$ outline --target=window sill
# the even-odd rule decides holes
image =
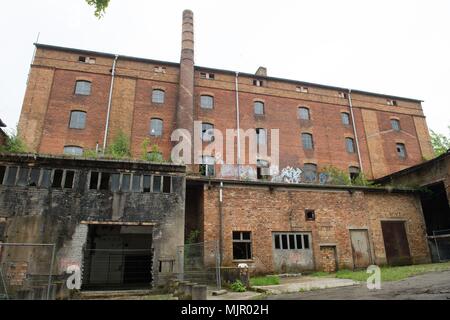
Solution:
[[[254,263],[254,260],[252,259],[248,260],[232,260],[233,263]]]

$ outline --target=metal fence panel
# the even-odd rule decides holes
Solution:
[[[431,237],[433,241],[434,247],[432,251],[434,252],[437,257],[438,262],[443,262],[450,261],[450,229],[446,229],[448,230],[437,230],[433,231],[433,236]]]

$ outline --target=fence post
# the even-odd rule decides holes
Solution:
[[[221,290],[221,260],[222,262],[220,251],[220,243],[218,240],[216,243],[216,271],[217,289],[220,290]]]

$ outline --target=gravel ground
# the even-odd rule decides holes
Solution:
[[[441,272],[432,272],[408,278],[400,281],[390,282],[383,282],[380,290],[368,290],[366,284],[349,287],[326,289],[301,293],[287,294],[268,296],[267,299],[272,300],[450,300],[450,271],[445,271]]]

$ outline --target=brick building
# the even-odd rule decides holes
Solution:
[[[48,154],[79,153],[107,146],[118,132],[122,131],[130,138],[133,157],[141,158],[143,141],[149,138],[148,152],[154,144],[159,147],[165,159],[170,160],[172,146],[171,135],[176,128],[184,128],[193,134],[193,120],[201,121],[208,128],[215,128],[225,133],[226,129],[257,129],[270,151],[272,129],[280,129],[280,150],[279,169],[289,166],[319,171],[330,164],[346,171],[363,171],[368,178],[378,178],[422,162],[424,158],[431,158],[433,154],[425,118],[420,100],[373,93],[270,77],[263,67],[253,74],[194,66],[193,13],[186,11],[183,22],[183,42],[181,62],[175,63],[38,44],[31,70],[19,124],[19,131],[32,152]],[[231,167],[216,165],[215,176],[222,178],[235,178],[239,176]],[[243,163],[240,170],[252,179],[257,179],[257,164]],[[241,159],[249,151],[241,144]],[[263,159],[264,166],[271,167],[270,158]],[[234,145],[236,160],[239,155],[236,139]]]
[[[4,129],[1,129],[6,127],[6,125],[0,118],[0,146],[5,145],[7,141],[7,134],[2,130]]]

